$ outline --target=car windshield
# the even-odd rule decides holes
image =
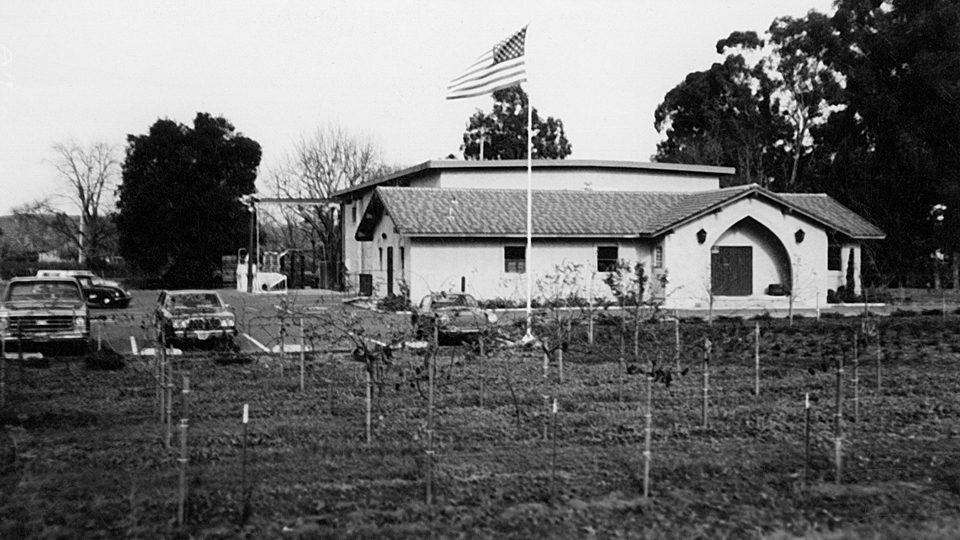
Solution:
[[[48,282],[14,282],[9,284],[6,294],[5,299],[9,301],[63,300],[68,301],[81,301],[82,299],[80,292],[76,284],[68,281],[50,281]]]
[[[167,305],[172,308],[179,308],[183,309],[196,308],[220,308],[222,305],[217,295],[212,293],[197,293],[193,294],[180,294],[167,296]]]
[[[76,276],[76,278],[80,283],[81,285],[85,287],[89,287],[93,285],[92,279],[88,276]]]
[[[452,307],[475,307],[478,305],[476,300],[472,296],[460,294],[462,295],[450,295],[433,297],[432,302],[433,309]]]

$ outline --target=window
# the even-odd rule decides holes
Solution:
[[[400,263],[401,269],[405,269],[405,249],[402,245],[399,249],[400,257]]]
[[[653,260],[653,268],[663,268],[664,263],[663,256],[663,245],[658,245],[654,247]]]
[[[378,248],[379,268],[381,270],[383,270],[383,248]]]
[[[827,252],[827,268],[831,271],[841,271],[841,261],[842,257],[841,252],[841,246],[837,244],[829,244]]]
[[[351,204],[351,213],[352,223],[356,224],[357,218],[357,205],[358,204],[355,203]]]
[[[616,271],[618,259],[618,246],[597,246],[597,272],[612,272]]]
[[[526,250],[525,246],[504,246],[504,271],[508,273],[525,273],[525,266]]]

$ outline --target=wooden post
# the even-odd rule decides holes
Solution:
[[[593,279],[593,275],[592,272],[589,279],[588,292],[588,299],[589,303],[588,312],[588,345],[594,345],[594,310],[592,285]]]
[[[854,424],[859,426],[859,362],[858,339],[858,332],[854,330],[853,349],[853,381],[854,417]]]
[[[366,441],[367,445],[370,445],[372,441],[372,376],[372,360],[367,359],[365,363],[365,375],[366,379],[365,390],[365,407],[366,411],[365,416],[365,425]]]
[[[549,378],[549,355],[546,349],[547,343],[546,338],[544,338],[545,349],[543,355],[543,390],[542,394],[544,402],[544,409],[547,413],[544,415],[543,430],[543,440],[547,442],[549,435],[550,413]]]
[[[877,340],[876,355],[876,378],[877,388],[878,394],[882,387],[882,369],[881,365],[882,361],[882,354],[880,334],[880,329],[878,324],[876,327]]]
[[[334,412],[333,405],[333,380],[332,376],[326,380],[327,386],[327,394],[328,414],[332,417]],[[333,360],[332,355],[328,353],[326,356],[327,358],[327,365],[328,367],[333,365]]]
[[[6,394],[6,357],[5,340],[6,334],[4,330],[0,329],[0,410],[5,406]]]
[[[561,385],[563,382],[563,365],[564,367],[563,359],[563,355],[564,355],[562,347],[557,349],[557,358],[558,380]]]
[[[709,385],[709,363],[711,355],[712,344],[708,337],[704,337],[704,350],[702,368],[703,385],[702,386],[702,426],[705,430],[708,426],[708,407],[709,403],[708,399]]]
[[[173,427],[172,423],[173,413],[172,407],[173,387],[173,376],[172,363],[166,355],[165,347],[161,347],[161,352],[164,386],[166,411],[165,412],[165,444],[167,448],[171,448],[172,435]]]
[[[438,326],[434,324],[434,346],[432,351],[425,356],[427,362],[428,386],[427,432],[427,449],[426,453],[427,461],[426,498],[426,505],[433,505],[433,478],[434,456],[433,426],[434,420],[434,382],[435,358],[439,351],[438,346],[439,337],[438,330]]]
[[[806,487],[808,482],[810,454],[810,421],[811,417],[809,393],[805,393],[804,412],[804,459],[803,482],[803,486]]]
[[[180,457],[178,460],[180,464],[179,481],[179,491],[177,520],[179,527],[184,524],[185,514],[185,503],[187,492],[186,471],[188,463],[188,448],[187,437],[189,410],[189,376],[183,375],[182,402],[182,414],[180,422]]]
[[[479,341],[479,352],[480,356],[479,360],[480,380],[479,407],[484,408],[485,394],[485,343],[482,334]]]
[[[279,357],[280,377],[283,378],[285,366],[284,367],[285,355],[285,334],[286,332],[282,315],[281,314],[280,320],[279,339],[280,337]]]
[[[618,363],[618,404],[623,402],[624,372],[624,368],[625,358],[624,360],[625,350],[624,327],[621,321],[620,332],[620,345]],[[624,314],[621,310],[621,316]]]
[[[165,425],[166,397],[167,390],[166,383],[166,369],[165,362],[166,358],[165,339],[161,329],[159,344],[159,354],[155,354],[155,363],[157,367],[157,378],[159,393],[159,415],[161,425]]]
[[[674,355],[677,373],[679,373],[681,369],[680,362],[680,353],[681,349],[680,334],[680,328],[679,319],[675,310],[674,317],[675,350]]]
[[[302,394],[305,390],[305,345],[303,319],[301,316],[300,321],[300,391]]]
[[[591,305],[588,312],[588,344],[593,346],[594,342],[594,316],[592,302],[591,300]]]
[[[755,395],[760,397],[760,331],[759,322],[756,322],[755,331]]]
[[[243,404],[242,423],[242,445],[241,468],[241,493],[245,499],[247,491],[246,486],[247,443],[248,439],[248,429],[249,409],[248,404]]]
[[[843,427],[842,422],[842,389],[843,367],[843,360],[842,355],[838,358],[836,378],[835,422],[834,427],[835,455],[835,480],[837,484],[841,483],[842,477],[842,431]]]
[[[653,378],[653,361],[651,356],[648,362],[646,382],[646,394],[645,435],[643,456],[644,460],[643,481],[644,498],[649,498],[650,490],[651,449],[652,429],[652,400]]]
[[[97,323],[97,350],[98,352],[102,350],[102,328],[101,324]]]
[[[552,434],[552,444],[551,467],[551,496],[553,500],[556,500],[556,467],[557,445],[557,429],[558,407],[558,403],[556,398],[553,399],[552,416],[553,423]]]

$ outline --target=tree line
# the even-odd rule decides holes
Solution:
[[[872,282],[885,285],[936,286],[949,274],[954,288],[960,289],[960,3],[956,0],[838,0],[832,15],[811,11],[805,17],[777,17],[762,36],[750,31],[736,31],[716,43],[716,51],[725,57],[705,70],[691,73],[665,96],[655,112],[655,128],[666,137],[657,147],[656,161],[725,165],[738,169],[731,183],[756,183],[776,191],[826,192],[883,228],[888,239],[870,247],[864,270]]]
[[[777,17],[765,32],[735,31],[717,42],[715,51],[724,57],[705,70],[690,73],[664,96],[654,113],[654,126],[663,136],[652,159],[662,162],[732,166],[737,170],[729,184],[755,183],[779,192],[825,192],[884,229],[888,239],[866,247],[863,271],[868,282],[879,285],[938,286],[944,279],[960,290],[960,0],[837,0],[832,15],[811,11],[803,17]],[[129,135],[123,160],[108,145],[55,145],[53,165],[64,184],[62,194],[80,214],[68,216],[49,198],[17,209],[20,230],[56,231],[62,248],[88,263],[119,252],[132,273],[153,276],[172,284],[206,284],[216,279],[221,257],[247,245],[249,219],[240,197],[254,192],[263,149],[225,119],[198,112],[191,126],[160,118],[143,135]],[[265,192],[278,197],[328,198],[332,193],[399,168],[386,163],[377,144],[333,125],[303,136],[260,183]],[[463,159],[525,159],[528,97],[519,86],[494,92],[491,112],[478,109],[467,121],[459,149]],[[265,213],[261,241],[267,246],[307,246],[312,264],[335,276],[341,275],[339,215],[334,204],[285,208]],[[561,120],[532,109],[534,158],[564,159],[573,151]],[[11,235],[0,237],[6,254]],[[34,241],[33,249],[51,248]]]

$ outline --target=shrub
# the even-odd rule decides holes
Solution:
[[[105,348],[98,351],[94,351],[86,356],[84,359],[85,368],[89,370],[102,370],[113,371],[123,369],[125,365],[123,356],[109,348]]]
[[[405,296],[395,295],[395,294],[380,299],[377,303],[377,309],[384,311],[398,312],[399,311],[408,311],[412,308],[409,301]]]

